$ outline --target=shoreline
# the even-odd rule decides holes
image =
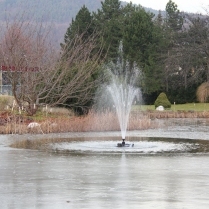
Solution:
[[[143,137],[170,138],[191,139],[209,140],[209,130],[208,132],[196,130],[197,131],[191,130],[178,130],[178,128],[174,128],[176,129],[156,129],[140,130],[128,131],[126,135],[126,139],[127,141],[129,137]],[[87,138],[94,137],[92,138],[101,137],[106,138],[113,137],[120,137],[121,133],[118,131],[108,131],[106,132],[75,132],[59,133],[39,134],[25,134],[21,135],[17,134],[9,135],[4,135],[4,140],[29,140],[42,139],[67,138],[73,138],[71,139],[80,138]],[[0,139],[3,138],[1,134]]]
[[[144,130],[135,130],[127,131],[126,136],[126,141],[129,141],[129,137],[143,137],[164,138],[187,139],[195,140],[209,140],[209,119],[198,119],[194,120],[188,119],[168,119],[162,120],[161,118],[158,122],[159,126],[155,128],[151,128]],[[83,138],[88,140],[92,137],[93,138],[102,138],[103,142],[106,136],[108,141],[112,137],[121,137],[121,131],[111,131],[95,132],[89,131],[91,132],[66,132],[58,133],[36,134],[29,134],[31,133],[23,134],[10,134],[0,135],[0,147],[5,149],[6,147],[9,148],[11,147],[9,146],[15,142],[27,140],[48,140],[57,141],[53,139],[70,139],[75,140],[79,138]]]

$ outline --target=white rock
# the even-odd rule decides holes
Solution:
[[[164,111],[164,107],[163,106],[159,106],[155,109],[159,111]]]
[[[32,122],[28,124],[27,128],[31,128],[40,127],[40,124],[36,122]]]

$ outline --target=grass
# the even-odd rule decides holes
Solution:
[[[176,111],[209,111],[209,103],[188,103],[186,104],[175,104],[175,105],[173,104],[170,109],[167,110]],[[136,110],[149,111],[149,110],[153,111],[155,110],[155,106],[153,105],[137,105],[133,106],[133,108],[134,112]]]

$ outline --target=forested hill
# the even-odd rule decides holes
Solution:
[[[39,21],[53,23],[55,27],[54,28],[53,33],[55,40],[55,42],[59,43],[63,41],[64,35],[69,25],[72,20],[84,4],[90,11],[97,11],[97,9],[101,8],[101,0],[0,0],[0,21],[3,22],[7,19],[14,19],[19,15],[25,15],[25,17],[29,16],[33,16],[33,20],[35,19]],[[156,10],[149,9],[151,12],[156,13]],[[122,2],[122,4],[126,4],[126,2]],[[144,9],[148,10],[147,8]]]
[[[70,23],[70,22],[74,16],[75,17],[77,13],[84,4],[89,10],[90,11],[97,11],[97,9],[101,7],[101,1],[103,0],[0,0],[0,20],[4,20],[6,14],[6,16],[14,16],[18,13],[27,12],[34,14],[34,16],[46,21],[52,21],[58,23]],[[156,12],[156,10],[149,9],[154,13]],[[123,5],[126,2],[122,2]]]
[[[83,5],[87,5],[85,6],[91,11],[96,11],[101,5],[101,0],[0,0],[0,16],[1,20],[5,18],[5,14],[7,15],[14,16],[18,13],[25,13],[29,12],[33,14],[35,17],[39,17],[46,21],[50,21],[62,23],[70,22],[72,19],[77,13]]]

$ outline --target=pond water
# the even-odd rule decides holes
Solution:
[[[207,149],[209,136],[207,130],[207,125],[201,123],[193,126],[189,124],[180,125],[178,129],[177,125],[151,130],[135,132],[129,132],[129,137],[130,143],[134,142],[134,151],[129,149],[116,150],[115,144],[117,141],[109,139],[103,142],[99,145],[97,140],[93,141],[85,140],[76,140],[72,143],[68,144],[62,144],[53,145],[54,149],[50,152],[16,149],[8,148],[4,137],[0,137],[0,195],[1,209],[13,208],[18,209],[28,209],[32,208],[45,209],[80,208],[84,209],[101,208],[116,208],[125,209],[146,208],[161,209],[166,208],[178,209],[182,208],[187,209],[208,208],[209,202],[208,196],[209,190],[209,153]],[[164,139],[158,139],[152,138],[146,139],[144,135],[151,136],[164,136]],[[21,138],[28,137],[33,140],[34,136],[20,136]],[[85,136],[90,134],[83,133],[79,135]],[[68,135],[73,136],[73,134],[64,134],[63,137]],[[60,152],[60,150],[68,150],[68,152]],[[101,144],[103,149],[98,149]],[[110,133],[105,133],[103,135],[109,135]],[[117,136],[118,133],[111,134]],[[174,138],[179,135],[178,139]],[[132,139],[130,135],[134,135]]]

